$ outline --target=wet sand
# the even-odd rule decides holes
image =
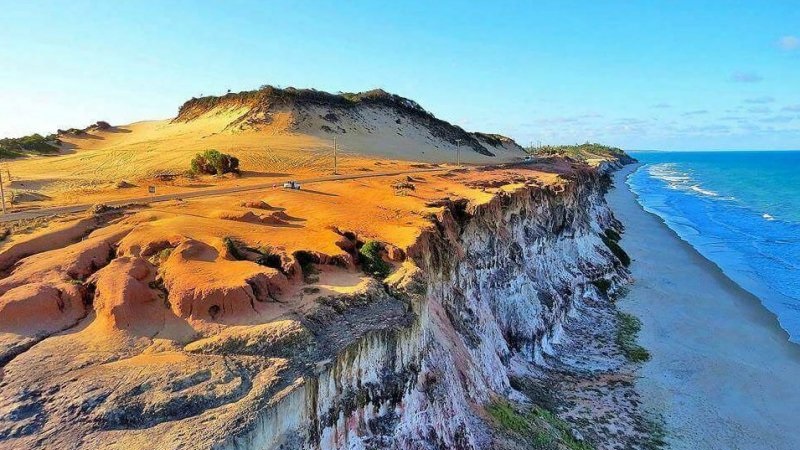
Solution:
[[[800,346],[790,343],[787,335],[778,325],[776,318],[761,305],[758,299],[727,278],[715,264],[705,258],[668,228],[660,218],[643,210],[624,180],[637,167],[628,166],[614,174],[616,187],[607,196],[609,204],[627,229],[620,244],[632,257],[631,271],[635,280],[627,296],[619,302],[621,308],[638,316],[643,324],[639,342],[650,351],[653,358],[642,367],[637,385],[647,409],[663,414],[670,449],[800,449]]]

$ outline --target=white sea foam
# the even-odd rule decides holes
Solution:
[[[692,177],[691,171],[681,170],[677,163],[661,163],[648,166],[648,173],[654,178],[664,181],[672,189],[696,193],[705,196],[719,198],[719,193],[702,187],[700,183]],[[732,200],[732,197],[725,197],[726,200]]]
[[[704,189],[700,187],[701,186],[695,184],[695,185],[690,186],[690,189],[701,194],[714,197],[718,197],[720,195],[719,194],[713,191]]]

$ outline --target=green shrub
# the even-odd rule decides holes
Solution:
[[[363,270],[366,273],[381,279],[385,278],[390,273],[390,266],[382,259],[380,254],[383,248],[379,242],[372,240],[364,244],[359,251],[360,258]]]
[[[617,313],[618,324],[616,336],[616,342],[628,360],[632,362],[644,362],[650,359],[650,354],[646,349],[636,343],[637,335],[641,328],[641,321],[636,317],[630,314],[622,312]]]
[[[212,149],[213,150],[207,150],[201,154],[197,153],[191,162],[191,172],[201,174],[221,175],[225,173],[239,173],[239,159],[230,155],[224,154]]]

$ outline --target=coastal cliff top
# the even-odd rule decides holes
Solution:
[[[164,445],[188,433],[201,443],[200,431],[213,422],[215,429],[232,430],[264,402],[288,388],[301,375],[334,355],[368,331],[409,323],[409,306],[388,295],[379,279],[390,285],[413,283],[415,267],[412,259],[421,233],[434,228],[448,210],[467,214],[501,195],[523,189],[542,189],[557,195],[594,171],[590,167],[561,158],[548,158],[519,167],[445,168],[422,164],[401,175],[306,183],[300,190],[276,188],[120,208],[95,208],[95,213],[17,224],[0,249],[0,360],[2,364],[0,397],[33,412],[25,417],[0,419],[0,433],[20,448],[35,447],[39,436],[47,436],[49,446],[79,440],[87,445],[142,445],[155,434]],[[68,413],[91,399],[97,398],[78,420]],[[57,386],[57,394],[39,398],[29,392],[50,392]],[[371,171],[395,163],[374,160]],[[177,407],[190,399],[191,409]]]

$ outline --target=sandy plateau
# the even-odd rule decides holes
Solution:
[[[211,418],[239,413],[236,405],[254,395],[286,388],[298,374],[291,361],[308,348],[326,346],[335,355],[338,342],[311,343],[316,339],[305,325],[333,298],[353,298],[383,287],[357,267],[359,246],[372,239],[384,244],[383,258],[396,268],[404,265],[407,250],[449,201],[460,199],[481,204],[499,192],[533,184],[559,189],[559,170],[569,171],[569,164],[549,164],[512,169],[459,169],[421,175],[325,182],[298,191],[279,188],[244,194],[130,207],[36,221],[33,231],[13,233],[0,253],[0,345],[2,408],[1,435],[20,447],[90,445],[109,445],[117,440],[141,447],[160,415],[174,420],[194,417],[198,427]],[[255,262],[266,255],[276,258],[271,267]],[[99,435],[92,425],[99,421],[106,425]],[[89,411],[93,419],[74,419]],[[113,430],[133,427],[125,435]]]

